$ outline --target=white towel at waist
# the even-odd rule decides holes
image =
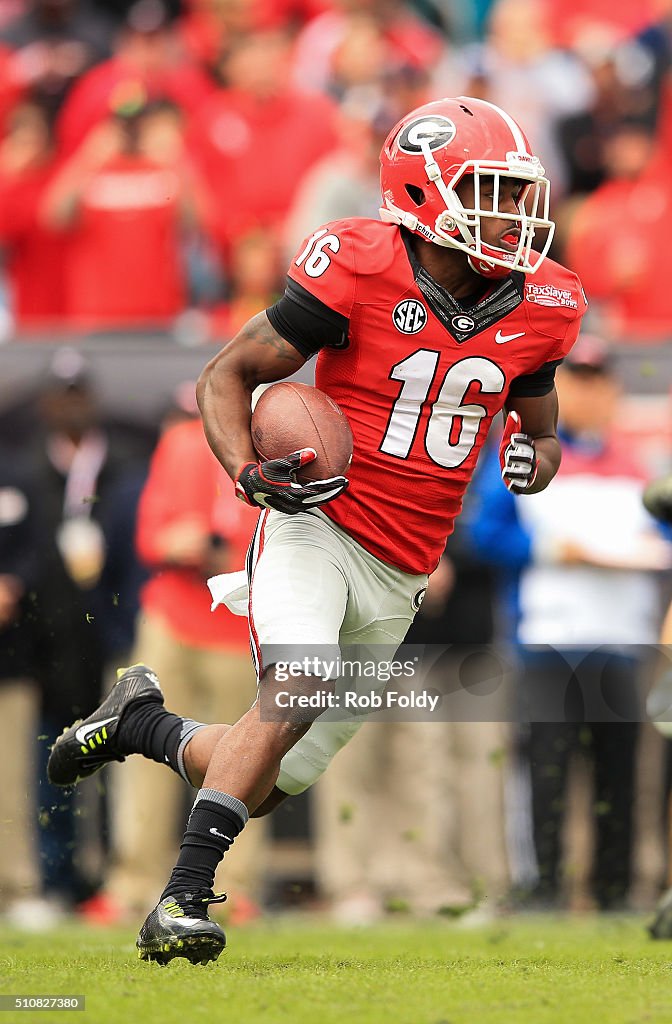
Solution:
[[[223,604],[234,614],[247,617],[248,613],[249,589],[246,570],[242,570],[210,577],[207,581],[213,600],[210,611]]]

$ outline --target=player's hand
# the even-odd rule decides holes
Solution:
[[[340,476],[301,484],[296,481],[296,473],[316,458],[316,451],[310,447],[292,453],[284,458],[258,463],[247,463],[241,469],[235,482],[236,495],[249,505],[270,508],[291,516],[326,503],[340,496],[348,486],[347,478]]]
[[[534,481],[537,471],[537,457],[533,438],[524,433],[520,432],[521,421],[518,412],[512,411],[508,415],[505,425],[499,452],[502,474],[502,479],[509,490],[520,493],[529,488]]]

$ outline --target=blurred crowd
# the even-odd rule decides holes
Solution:
[[[133,331],[164,334],[192,344],[225,338],[282,290],[285,261],[316,224],[343,216],[378,214],[377,158],[383,138],[402,113],[432,98],[463,93],[494,100],[522,123],[553,182],[553,213],[559,224],[553,254],[579,272],[590,295],[593,326],[616,341],[663,341],[669,334],[667,293],[663,286],[670,258],[658,239],[672,223],[666,164],[672,154],[671,11],[669,0],[644,0],[636,5],[550,0],[124,0],[6,0],[0,8],[0,243],[3,251],[2,336],[20,338]]]
[[[500,482],[496,444],[485,455],[407,642],[448,648],[432,669],[438,690],[461,678],[465,646],[497,651],[515,677],[516,701],[529,711],[484,721],[370,723],[307,797],[292,802],[271,824],[255,820],[228,855],[220,884],[229,889],[232,917],[242,922],[272,904],[309,898],[344,921],[368,921],[390,912],[462,914],[490,899],[514,908],[651,906],[667,870],[668,748],[642,720],[641,687],[662,622],[672,560],[668,539],[642,509],[641,494],[651,470],[622,431],[623,397],[619,357],[641,343],[662,346],[672,335],[666,238],[672,225],[672,190],[667,169],[672,153],[672,2],[661,0],[619,5],[602,0],[86,0],[6,0],[0,7],[0,335],[15,347],[48,343],[48,364],[21,416],[0,418],[0,749],[0,911],[16,924],[40,928],[74,911],[103,924],[143,910],[171,864],[191,795],[162,767],[135,758],[67,794],[45,782],[47,748],[72,718],[89,714],[114,680],[114,667],[142,659],[157,669],[171,710],[207,721],[234,721],[254,698],[255,683],[241,620],[211,608],[205,578],[241,566],[256,516],[240,504],[203,438],[190,379],[181,381],[152,423],[119,432],[106,416],[89,356],[95,344],[157,340],[156,358],[166,362],[181,345],[219,344],[282,293],[286,263],[306,235],[328,219],[377,215],[379,147],[393,124],[412,107],[440,95],[475,94],[500,104],[522,123],[553,182],[553,213],[558,225],[551,255],[578,271],[590,299],[585,335],[558,373],[564,466],[549,492],[518,500]],[[557,695],[566,713],[538,722],[532,710],[539,690]],[[593,690],[608,694],[621,719],[609,723],[580,699]]]

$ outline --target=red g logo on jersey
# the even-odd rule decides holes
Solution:
[[[413,299],[407,299],[400,302],[396,305],[392,314],[393,322],[395,326],[401,333],[410,334],[416,334],[424,327],[427,322],[428,316],[427,312],[423,304],[417,300]]]

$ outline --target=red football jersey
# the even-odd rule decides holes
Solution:
[[[92,176],[83,194],[77,222],[67,237],[68,255],[65,264],[65,294],[66,316],[72,327],[78,329],[121,329],[131,326],[160,326],[169,324],[184,307],[185,279],[178,248],[180,179],[172,170],[140,156],[121,155],[110,160]]]
[[[375,556],[411,574],[431,572],[438,563],[493,418],[503,408],[514,380],[517,394],[534,394],[535,381],[527,391],[523,379],[565,356],[576,339],[587,303],[577,276],[547,258],[534,277],[515,272],[499,282],[474,306],[465,310],[418,265],[400,227],[365,218],[329,223],[310,237],[292,263],[288,277],[349,321],[347,348],[322,348],[317,359],[316,385],[333,398],[347,415],[355,439],[348,492],[323,508],[325,513]]]

